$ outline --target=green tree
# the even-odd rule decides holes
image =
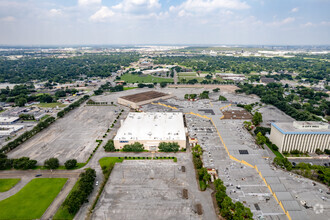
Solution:
[[[56,158],[50,158],[47,160],[45,160],[44,165],[47,169],[57,169],[59,166],[59,160]]]
[[[167,82],[160,82],[160,87],[163,88],[167,86]]]
[[[257,135],[257,144],[261,145],[265,143],[266,143],[266,137],[262,135],[262,134],[260,131]]]
[[[221,95],[219,97],[219,101],[227,101],[227,98]]]
[[[125,152],[142,152],[144,149],[143,144],[139,143],[140,142],[136,142],[133,144],[124,145],[123,149],[121,149]]]
[[[256,113],[254,114],[252,120],[253,124],[257,126],[258,125],[262,122],[263,122],[262,118],[262,114],[258,112],[254,112]]]
[[[67,160],[64,164],[66,168],[67,169],[71,169],[75,168],[77,164],[77,160],[75,159],[69,159],[71,160]]]
[[[159,150],[165,152],[176,152],[178,151],[180,147],[178,143],[176,142],[161,142],[158,147]]]
[[[16,105],[21,107],[25,105],[27,103],[27,99],[23,97],[19,97],[21,98],[15,99],[15,103]]]
[[[107,152],[111,152],[115,151],[115,148],[113,140],[109,140],[104,146],[105,151]]]

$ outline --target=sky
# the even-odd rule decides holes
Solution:
[[[228,45],[330,45],[330,0],[0,0],[0,45],[91,45],[124,44],[203,44]]]

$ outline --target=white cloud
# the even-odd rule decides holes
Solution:
[[[213,11],[217,11],[221,9],[241,10],[250,8],[250,6],[245,2],[243,2],[239,0],[187,0],[180,5],[178,6],[172,6],[170,7],[170,11],[177,11],[177,12],[182,14],[181,11],[183,10],[187,12],[204,13],[212,12]]]
[[[102,2],[102,0],[78,0],[78,5],[81,6],[85,6],[96,5],[100,5]]]
[[[96,22],[104,22],[115,15],[115,14],[112,10],[105,6],[102,6],[97,12],[90,17],[90,20]]]
[[[314,26],[316,25],[311,22],[307,22],[307,23],[301,25],[301,27],[309,27]]]
[[[161,4],[157,1],[159,0],[123,0],[122,2],[112,7],[113,10],[117,10],[125,12],[140,13],[144,13],[147,11],[151,11],[155,9],[157,9],[161,7]]]
[[[57,16],[62,15],[62,10],[58,9],[52,9],[49,11],[49,15],[52,16]]]
[[[296,7],[292,9],[291,12],[294,13],[299,11],[299,9],[300,8]]]
[[[320,24],[322,25],[329,26],[330,26],[330,21],[322,21]]]
[[[4,17],[0,18],[0,21],[3,22],[12,22],[16,20],[16,18],[12,16],[6,16],[8,17]]]
[[[288,17],[284,19],[279,21],[275,21],[269,24],[271,26],[280,26],[285,25],[291,23],[295,21],[295,18],[293,17]]]

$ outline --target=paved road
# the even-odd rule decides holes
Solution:
[[[178,77],[177,72],[174,68],[173,70],[174,74],[173,80],[174,78],[174,84],[176,85],[178,82]]]

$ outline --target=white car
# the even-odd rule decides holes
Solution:
[[[97,182],[96,180],[96,186],[100,185],[99,184],[98,180]]]

